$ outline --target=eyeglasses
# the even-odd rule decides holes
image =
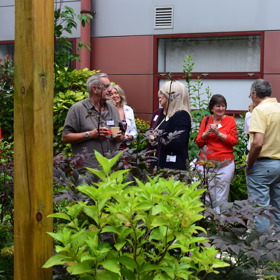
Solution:
[[[110,88],[111,88],[111,84],[101,84],[97,87],[100,89],[107,90]]]

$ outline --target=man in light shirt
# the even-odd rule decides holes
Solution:
[[[247,161],[246,176],[248,193],[250,197],[254,197],[259,206],[266,206],[271,205],[277,209],[273,211],[275,226],[280,227],[280,103],[277,102],[276,98],[271,98],[272,88],[269,82],[262,79],[258,79],[251,86],[250,97],[252,100],[255,107],[252,113],[249,132],[251,145]],[[259,216],[254,219],[255,229],[260,232],[263,232],[270,227],[270,221],[264,217]]]

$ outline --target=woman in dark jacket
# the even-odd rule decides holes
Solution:
[[[156,133],[154,138],[153,136],[151,140],[158,142],[157,147],[158,167],[160,168],[177,169],[186,170],[186,162],[188,159],[188,145],[191,128],[190,104],[188,90],[184,84],[178,81],[166,81],[160,90],[160,93],[168,97],[168,101],[167,114],[155,129]]]

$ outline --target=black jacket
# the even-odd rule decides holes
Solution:
[[[188,147],[189,137],[191,129],[191,118],[189,113],[183,110],[176,112],[169,120],[161,122],[163,123],[157,128],[163,132],[162,136],[160,136],[158,148],[159,166],[161,168],[177,169],[186,170],[186,161],[188,158]],[[162,139],[166,141],[169,133],[172,133],[176,131],[183,131],[180,135],[173,139],[167,144],[162,143]]]

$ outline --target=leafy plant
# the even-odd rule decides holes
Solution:
[[[243,154],[242,157],[240,154],[239,156],[235,162],[236,166],[235,169],[235,173],[233,178],[231,182],[231,187],[229,197],[229,201],[234,202],[232,201],[239,200],[244,200],[248,198],[247,191],[246,178],[244,169],[246,165],[246,161],[247,155]]]
[[[0,127],[2,130],[3,138],[10,141],[13,141],[13,137],[14,135],[13,130],[14,108],[13,98],[14,94],[14,89],[13,85],[14,81],[14,62],[12,56],[7,56],[0,60],[0,105],[1,103],[0,112]]]
[[[192,130],[190,134],[189,147],[189,155],[190,161],[197,157],[199,153],[199,149],[196,144],[195,141],[199,130],[200,124],[204,116],[209,115],[208,104],[211,97],[212,93],[209,87],[205,88],[205,92],[201,92],[203,84],[203,82],[200,78],[196,79],[191,79],[195,64],[192,59],[191,55],[186,55],[186,59],[184,60],[183,71],[186,75],[185,78],[189,92],[191,105],[192,109],[191,111],[192,119]]]
[[[13,158],[13,144],[6,141],[0,140],[0,220],[1,224],[8,224],[13,225],[13,196],[14,190],[13,185],[14,181]]]
[[[67,66],[71,66],[71,62],[75,60],[79,60],[79,54],[73,53],[73,47],[71,43],[64,35],[65,33],[72,34],[72,30],[77,28],[76,18],[81,21],[82,27],[89,23],[93,18],[91,14],[80,14],[76,15],[74,11],[71,7],[65,6],[63,10],[61,6],[55,10],[54,15],[54,37],[56,45],[55,54],[55,74],[58,72],[63,72],[66,74],[74,69],[70,67],[64,67]],[[90,50],[89,42],[78,42],[78,50],[84,47]]]
[[[13,164],[13,143],[9,143],[6,141],[0,139],[0,252],[0,279],[7,280],[13,279],[13,247],[11,247],[13,244],[13,216],[14,218],[13,199],[14,187],[13,183],[14,179]]]
[[[259,279],[265,275],[277,276],[278,274],[272,263],[279,261],[280,253],[280,244],[278,241],[280,237],[280,228],[270,229],[263,233],[259,233],[254,230],[253,223],[254,217],[260,215],[272,220],[273,215],[269,212],[272,208],[271,206],[263,207],[257,207],[252,199],[237,201],[221,205],[221,215],[209,208],[206,209],[205,214],[206,219],[201,222],[205,225],[199,224],[207,230],[209,239],[213,242],[211,242],[220,252],[220,258],[227,262],[230,266],[219,269],[220,274],[216,275],[209,275],[206,279],[238,279],[242,280],[255,279]]]
[[[224,262],[216,258],[217,250],[213,247],[204,247],[207,239],[197,235],[205,230],[195,224],[204,217],[199,213],[203,210],[203,205],[199,199],[204,190],[197,190],[198,182],[188,186],[182,182],[171,179],[164,179],[157,176],[146,183],[137,180],[137,186],[133,186],[124,180],[129,170],[119,170],[112,173],[111,171],[121,154],[108,160],[95,151],[95,155],[102,166],[102,170],[88,169],[94,174],[99,177],[101,181],[90,186],[84,184],[77,188],[90,199],[84,202],[79,202],[69,206],[65,212],[52,214],[51,217],[62,219],[66,224],[59,232],[49,234],[57,241],[56,250],[57,254],[50,258],[44,266],[46,268],[57,265],[66,266],[68,271],[73,275],[77,275],[82,279],[179,279],[199,279],[198,274],[216,273],[217,268],[227,266]]]
[[[149,129],[150,127],[150,125],[148,121],[145,121],[139,118],[135,118],[135,122],[138,133],[136,140],[131,143],[130,148],[135,148],[138,150],[136,151],[141,151],[147,148],[147,138],[145,134]]]

